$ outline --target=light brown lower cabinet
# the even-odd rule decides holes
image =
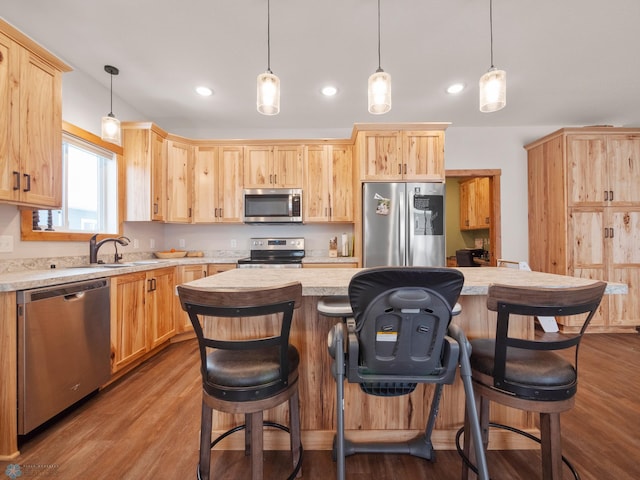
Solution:
[[[165,268],[111,277],[111,371],[114,373],[142,358],[150,351],[171,338],[175,333],[173,310],[174,267]]]
[[[147,272],[146,279],[146,295],[147,339],[148,350],[151,350],[168,340],[176,334],[176,326],[173,313],[174,303],[175,267],[168,267]]]
[[[125,366],[143,356],[147,352],[145,327],[146,320],[145,307],[145,294],[146,272],[139,272],[111,278],[111,372],[115,373]]]
[[[216,274],[236,267],[235,263],[229,263],[225,264],[210,264],[184,265],[176,267],[176,285],[187,283],[207,276]],[[192,332],[193,328],[187,313],[182,310],[179,298],[174,292],[175,303],[174,308],[174,313],[176,329],[176,334]]]

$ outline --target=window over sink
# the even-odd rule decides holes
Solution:
[[[56,210],[24,210],[21,216],[21,236],[22,240],[65,241],[83,241],[96,233],[113,235],[121,234],[121,209],[119,203],[119,179],[122,175],[119,166],[122,156],[122,148],[103,141],[98,137],[68,123],[63,123],[62,149],[63,167],[63,198],[61,208]]]

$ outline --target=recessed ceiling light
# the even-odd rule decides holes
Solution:
[[[332,96],[336,95],[337,91],[337,88],[333,86],[324,86],[321,91],[323,95],[328,96]]]
[[[202,96],[211,96],[213,92],[211,89],[205,86],[199,86],[195,89],[198,94]]]
[[[466,85],[463,83],[455,83],[446,88],[446,92],[450,94],[456,94],[460,93],[465,89]]]

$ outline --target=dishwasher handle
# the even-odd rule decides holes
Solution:
[[[86,290],[84,291],[68,294],[69,295],[64,295],[64,301],[69,302],[82,300],[85,295]]]

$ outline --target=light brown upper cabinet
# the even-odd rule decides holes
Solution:
[[[491,210],[489,181],[489,177],[477,177],[460,182],[460,230],[468,230],[489,229],[491,221],[490,214]]]
[[[308,223],[319,222],[353,222],[353,196],[352,149],[350,145],[306,145],[304,152],[304,221]]]
[[[244,150],[242,146],[199,146],[196,153],[194,173],[194,209],[194,223],[242,223],[243,209],[242,199],[243,179],[243,154]]]
[[[276,146],[262,145],[253,145],[245,147],[244,158],[244,188],[302,188],[303,178],[303,157],[301,145],[280,145]]]
[[[640,291],[632,286],[640,284],[640,215],[640,130],[634,129],[585,127],[562,129],[526,146],[528,153],[529,205],[529,262],[532,269],[545,272],[624,283],[630,287],[627,295],[608,295],[601,303],[598,314],[591,323],[590,329],[599,329],[608,331],[640,325]]]
[[[585,134],[568,135],[566,140],[567,158],[569,169],[569,192],[571,205],[578,206],[589,206],[632,205],[640,202],[640,147],[640,133],[624,135]]]
[[[166,191],[167,165],[167,148],[166,133],[151,123],[122,123],[122,130],[124,158],[126,174],[126,202],[125,219],[129,221],[166,221],[167,196]]]
[[[374,180],[394,181],[444,181],[445,176],[444,161],[444,132],[437,130],[392,130],[382,131],[359,131],[357,137],[358,146],[360,153],[360,179],[364,181]]]
[[[194,151],[194,146],[174,139],[169,139],[167,143],[167,222],[190,223],[193,221],[193,210],[192,206]]]
[[[62,72],[71,69],[9,25],[0,19],[0,113],[0,197],[0,201],[22,205],[45,208],[60,207],[62,200]]]

